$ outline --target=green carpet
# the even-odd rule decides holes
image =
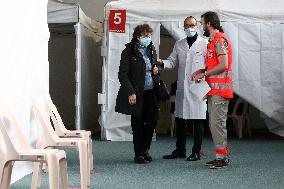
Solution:
[[[232,188],[241,189],[284,189],[284,138],[268,136],[255,136],[250,139],[244,139],[240,140],[235,138],[229,139],[229,144],[231,148],[231,165],[225,169],[219,170],[210,170],[204,165],[206,161],[212,160],[213,156],[213,145],[210,136],[204,139],[203,151],[207,152],[208,156],[197,162],[188,162],[183,159],[173,160],[163,160],[162,155],[171,152],[175,146],[175,139],[161,136],[154,142],[150,151],[154,161],[145,165],[133,164],[133,147],[132,142],[127,142],[93,141],[93,148],[95,161],[94,163],[97,173],[91,176],[91,188],[102,189],[192,189]],[[80,185],[79,163],[77,151],[67,150],[68,162],[68,173],[70,185],[74,187]],[[31,180],[31,175],[28,175],[12,185],[12,189],[26,189],[30,188]],[[48,175],[44,174],[41,188],[48,188]],[[192,137],[188,137],[187,145],[188,155],[191,151]]]

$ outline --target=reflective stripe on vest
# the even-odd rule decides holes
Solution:
[[[232,91],[233,87],[232,72],[223,72],[223,73],[215,75],[211,75],[206,78],[206,80],[209,84],[212,90],[213,89],[226,90],[231,89]]]
[[[226,70],[222,73],[214,75],[211,75],[206,78],[206,80],[211,88],[211,89],[207,95],[209,96],[216,95],[223,96],[221,97],[228,98],[232,98],[233,96],[233,89],[232,68],[232,51],[231,46],[227,38],[224,34],[219,32],[220,33],[216,33],[214,39],[209,43],[207,48],[206,59],[207,71],[211,70],[212,69],[219,64],[218,55],[217,57],[216,49],[215,45],[217,41],[222,39],[223,37],[228,43],[228,69]]]

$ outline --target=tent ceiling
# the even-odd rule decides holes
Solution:
[[[81,9],[78,3],[69,3],[61,2],[57,0],[50,0],[48,1],[47,14],[47,21],[49,24],[62,23],[79,23],[83,25],[86,28],[93,32],[94,34],[93,36],[96,41],[100,41],[102,34],[102,23],[96,21],[86,16],[84,12]]]
[[[73,22],[77,23],[79,20],[79,8],[78,4],[63,3],[55,0],[49,0],[48,3],[47,9],[48,15],[47,19],[48,23],[66,23]]]
[[[179,20],[189,15],[189,14],[195,16],[199,18],[201,14],[205,12],[210,10],[215,11],[219,13],[223,21],[238,21],[236,20],[259,22],[284,22],[284,1],[274,0],[263,0],[253,1],[241,0],[237,1],[217,0],[180,0],[176,1],[168,0],[122,0],[118,1],[111,2],[107,4],[107,10],[114,9],[124,9],[128,11],[128,20],[145,20],[145,18],[152,20],[160,21],[164,21]]]

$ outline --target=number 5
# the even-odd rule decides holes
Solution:
[[[121,13],[117,12],[116,12],[114,16],[114,24],[120,24],[122,20],[121,17]]]

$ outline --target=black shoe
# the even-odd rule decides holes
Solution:
[[[220,169],[225,167],[229,165],[228,164],[227,162],[230,162],[225,159],[216,159],[209,168],[212,169]]]
[[[144,156],[143,156],[146,161],[151,162],[152,160],[152,158],[149,153],[147,149],[144,154]]]
[[[135,163],[140,164],[146,164],[147,162],[144,158],[143,156],[135,156],[134,161]]]
[[[185,160],[188,161],[195,161],[200,160],[201,155],[199,154],[193,153]]]
[[[217,160],[218,162],[218,159],[214,159],[214,160],[207,162],[206,161],[206,166],[212,166]],[[230,163],[230,159],[227,158],[222,160],[226,163],[225,166],[228,166]]]
[[[178,149],[174,150],[170,155],[165,155],[164,154],[163,159],[173,159],[182,158],[186,158],[186,152],[183,150],[179,150]]]

